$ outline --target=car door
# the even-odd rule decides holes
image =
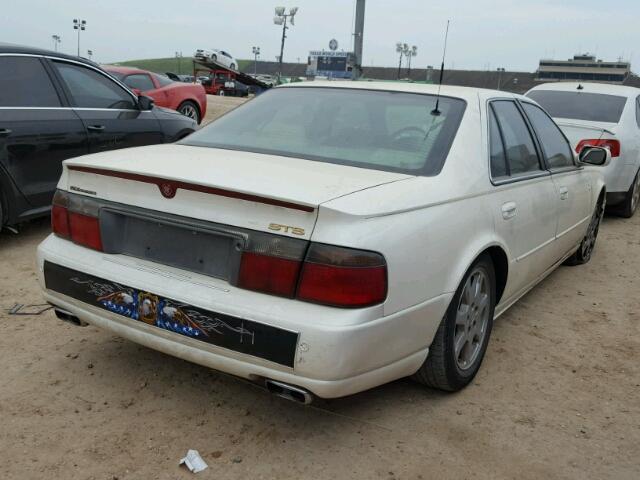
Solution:
[[[36,56],[9,55],[0,55],[0,140],[0,175],[4,174],[10,182],[34,209],[47,208],[50,203],[62,170],[62,161],[68,158],[82,155],[88,153],[88,141],[83,123],[61,96],[45,67],[42,59]],[[10,203],[16,199],[9,198]],[[7,196],[12,192],[6,191]]]
[[[98,69],[82,63],[63,60],[52,60],[51,64],[56,72],[75,111],[82,120],[89,135],[89,149],[91,153],[121,148],[162,143],[163,136],[160,124],[152,111],[143,111],[138,108],[136,97],[122,87],[109,76]]]
[[[487,111],[489,135],[490,169],[492,188],[490,199],[494,214],[495,231],[509,249],[511,260],[508,286],[503,298],[506,302],[534,283],[554,262],[553,244],[555,240],[557,196],[550,172],[544,169],[532,135],[515,99],[503,100],[494,100],[489,103]]]
[[[560,258],[574,248],[583,238],[592,215],[592,183],[588,172],[576,164],[571,146],[569,142],[560,129],[546,113],[538,106],[528,102],[521,102],[522,106],[532,126],[538,140],[547,168],[551,171],[558,205],[556,227],[556,256]]]

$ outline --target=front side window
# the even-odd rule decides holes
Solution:
[[[143,92],[155,89],[155,86],[152,81],[149,75],[145,74],[133,74],[125,77],[124,80],[124,84],[133,89],[136,89]]]
[[[501,101],[493,101],[491,105],[494,110],[502,135],[503,147],[506,155],[509,174],[515,176],[540,171],[542,170],[532,137],[523,117],[514,101]]]
[[[345,88],[287,87],[270,90],[213,122],[185,139],[184,144],[237,150],[294,157],[309,160],[417,175],[436,175],[442,167],[461,121],[466,104],[462,99],[440,96],[438,116],[432,113],[436,104],[436,95],[430,95]]]
[[[529,103],[522,103],[523,107],[532,125],[541,144],[548,164],[551,169],[564,168],[574,166],[574,163],[572,150],[567,140],[559,128],[540,107]]]
[[[54,87],[40,59],[34,57],[6,56],[0,56],[0,63],[0,106],[5,107],[60,107],[61,103]]]
[[[572,91],[534,90],[527,93],[527,96],[539,104],[554,118],[560,118],[600,122],[613,123],[619,123],[627,98],[621,96]]]
[[[74,64],[63,62],[54,61],[53,63],[66,85],[72,97],[74,106],[81,108],[135,109],[136,107],[132,98],[128,93],[112,80],[96,71],[89,68]]]

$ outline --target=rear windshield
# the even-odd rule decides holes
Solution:
[[[619,123],[627,98],[613,95],[579,92],[535,90],[526,95],[540,104],[552,117],[610,123]]]
[[[290,87],[270,90],[187,137],[181,144],[247,151],[287,156],[330,163],[416,175],[436,175],[441,169],[457,131],[466,105],[463,100],[441,96],[439,103],[439,115],[432,114],[436,103],[436,96],[430,95],[341,88]]]

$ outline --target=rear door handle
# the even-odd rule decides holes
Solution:
[[[99,132],[101,132],[105,130],[105,126],[103,125],[91,125],[86,128],[90,131]]]
[[[3,128],[1,129],[0,130],[0,136],[7,136],[11,134],[12,132],[12,130],[11,129]]]
[[[562,200],[566,200],[569,196],[569,191],[567,187],[561,187],[559,188],[560,198]]]
[[[503,219],[507,220],[512,218],[516,216],[517,210],[517,206],[515,202],[508,202],[504,204],[503,203],[501,210]]]

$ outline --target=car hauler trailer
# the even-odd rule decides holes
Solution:
[[[213,61],[210,59],[206,60],[201,58],[197,59],[193,58],[193,75],[195,79],[204,74],[210,78],[202,83],[207,94],[218,95],[246,96],[246,87],[251,89],[252,93],[258,94],[272,86],[247,74],[231,69]]]

